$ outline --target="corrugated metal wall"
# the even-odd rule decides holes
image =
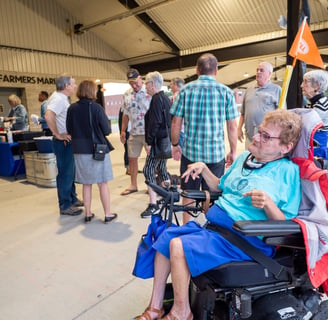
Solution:
[[[0,70],[6,71],[23,72],[52,75],[56,75],[63,72],[68,72],[77,77],[86,77],[125,80],[125,73],[128,66],[126,61],[120,61],[121,57],[112,49],[90,31],[82,36],[76,35],[72,32],[73,27],[77,20],[52,0],[1,0],[0,21]]]

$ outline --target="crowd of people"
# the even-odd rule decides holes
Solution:
[[[169,134],[172,146],[172,158],[180,162],[180,178],[193,163],[202,162],[219,179],[237,158],[237,140],[245,143],[245,151],[253,141],[253,137],[258,134],[259,127],[268,111],[277,109],[281,93],[281,87],[271,82],[273,67],[269,62],[260,62],[256,70],[256,86],[249,88],[245,91],[241,108],[239,111],[232,90],[216,80],[218,62],[215,56],[207,52],[198,58],[196,65],[197,80],[185,84],[182,78],[173,78],[170,84],[171,96],[167,96],[162,89],[164,77],[157,71],[146,74],[144,81],[138,70],[130,69],[127,73],[127,80],[131,88],[124,93],[124,102],[119,113],[120,140],[124,147],[124,165],[130,177],[130,184],[120,193],[123,197],[138,191],[137,174],[143,173],[146,182],[159,183],[169,185],[171,176],[167,169],[167,159],[154,156],[155,143]],[[115,219],[118,215],[110,211],[110,198],[107,182],[114,178],[109,153],[111,148],[107,147],[105,161],[97,161],[92,158],[95,143],[108,143],[106,137],[111,131],[103,106],[98,103],[98,92],[96,84],[91,81],[82,81],[78,87],[72,75],[61,75],[56,80],[56,90],[51,96],[45,91],[40,91],[38,99],[41,104],[37,120],[41,125],[45,135],[53,135],[53,149],[56,157],[58,173],[56,180],[60,215],[78,215],[82,213],[82,205],[85,210],[85,222],[90,222],[94,215],[91,211],[91,196],[92,184],[98,184],[106,222]],[[314,70],[305,73],[301,86],[304,97],[308,99],[311,107],[319,113],[324,124],[322,135],[327,136],[328,120],[328,98],[325,94],[328,87],[328,72],[321,70]],[[11,94],[8,99],[11,109],[4,121],[11,122],[12,130],[28,130],[28,114],[19,97]],[[201,173],[197,179],[180,180],[182,190],[193,189],[210,189],[206,180]],[[141,214],[141,218],[147,218],[159,212],[155,193],[148,185],[149,204]],[[143,170],[139,170],[138,160],[144,148],[147,155]],[[75,181],[83,185],[83,200],[78,199],[75,187]],[[75,104],[70,104],[70,97],[76,94],[79,100]],[[190,214],[183,213],[183,225],[190,220]],[[225,150],[225,132],[228,143],[229,150]],[[85,130],[90,124],[91,115],[93,128]],[[188,199],[183,198],[182,201],[185,205]],[[92,171],[86,169],[93,167]]]
[[[144,81],[138,70],[130,69],[127,73],[127,80],[131,87],[124,95],[124,103],[120,111],[120,140],[124,147],[124,164],[131,183],[121,192],[121,196],[127,196],[138,191],[137,177],[139,170],[138,161],[143,148],[147,155],[143,170],[145,181],[165,185],[170,185],[170,175],[167,169],[167,158],[155,155],[158,141],[170,135],[172,158],[180,162],[181,189],[222,190],[222,195],[206,214],[207,221],[231,229],[235,220],[289,219],[296,216],[300,200],[300,180],[298,167],[287,158],[297,142],[301,131],[301,118],[296,114],[278,108],[282,88],[270,81],[273,70],[271,63],[261,61],[256,70],[256,86],[246,90],[240,112],[237,107],[233,91],[227,86],[217,81],[218,61],[214,55],[207,53],[198,58],[196,66],[197,80],[185,84],[182,78],[174,78],[171,82],[172,97],[168,97],[163,90],[163,76],[156,71],[147,74]],[[118,217],[111,211],[109,181],[114,178],[110,155],[113,148],[107,138],[111,130],[104,108],[97,102],[97,85],[92,80],[84,80],[78,85],[71,75],[63,74],[56,78],[56,91],[49,96],[46,91],[40,91],[39,98],[41,105],[39,121],[45,134],[53,136],[53,149],[56,157],[58,172],[56,179],[59,211],[61,215],[77,216],[81,214],[84,206],[85,223],[90,223],[95,216],[91,209],[92,185],[97,183],[104,212],[104,223],[109,223]],[[156,251],[153,289],[149,304],[143,314],[134,319],[143,320],[162,319],[164,294],[167,279],[170,273],[174,292],[174,303],[170,312],[163,319],[193,319],[188,300],[188,289],[189,279],[226,262],[249,260],[248,256],[217,233],[201,226],[184,213],[182,227],[166,229],[153,246]],[[310,107],[317,111],[324,124],[323,130],[326,137],[328,130],[328,98],[325,94],[328,87],[328,72],[321,70],[314,70],[304,74],[301,86],[303,94],[310,102]],[[12,94],[8,99],[11,109],[4,121],[12,122],[12,130],[26,130],[28,126],[28,115],[18,96]],[[148,186],[149,205],[141,214],[141,218],[147,218],[159,212],[155,190]],[[248,241],[269,256],[274,256],[275,249],[256,237],[246,237]],[[95,146],[103,146],[103,160],[95,159]],[[237,139],[245,143],[245,151],[237,157]],[[82,184],[82,201],[77,196],[75,182]],[[79,101],[70,104],[69,97],[76,95]],[[229,150],[225,149],[225,133],[226,131]],[[185,205],[189,200],[182,197],[182,201]],[[206,251],[202,248],[206,242]]]

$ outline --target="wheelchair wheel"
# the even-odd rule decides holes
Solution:
[[[229,308],[227,304],[225,302],[221,301],[217,301],[215,304],[214,313],[212,318],[210,319],[217,320],[229,320]]]
[[[328,300],[326,300],[320,303],[319,310],[315,316],[311,319],[316,320],[327,320],[328,318]]]

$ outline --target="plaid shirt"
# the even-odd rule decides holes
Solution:
[[[207,163],[219,163],[225,156],[225,151],[224,132],[225,120],[231,120],[237,118],[239,114],[234,97],[233,91],[226,86],[217,82],[214,77],[201,75],[197,80],[187,84],[181,89],[172,106],[170,111],[172,115],[183,118],[184,122],[184,138],[183,153],[185,157],[194,162],[199,161]]]

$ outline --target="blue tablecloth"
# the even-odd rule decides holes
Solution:
[[[25,173],[25,166],[23,157],[19,152],[19,145],[17,142],[11,143],[2,142],[1,144],[0,142],[0,176],[11,176]]]

